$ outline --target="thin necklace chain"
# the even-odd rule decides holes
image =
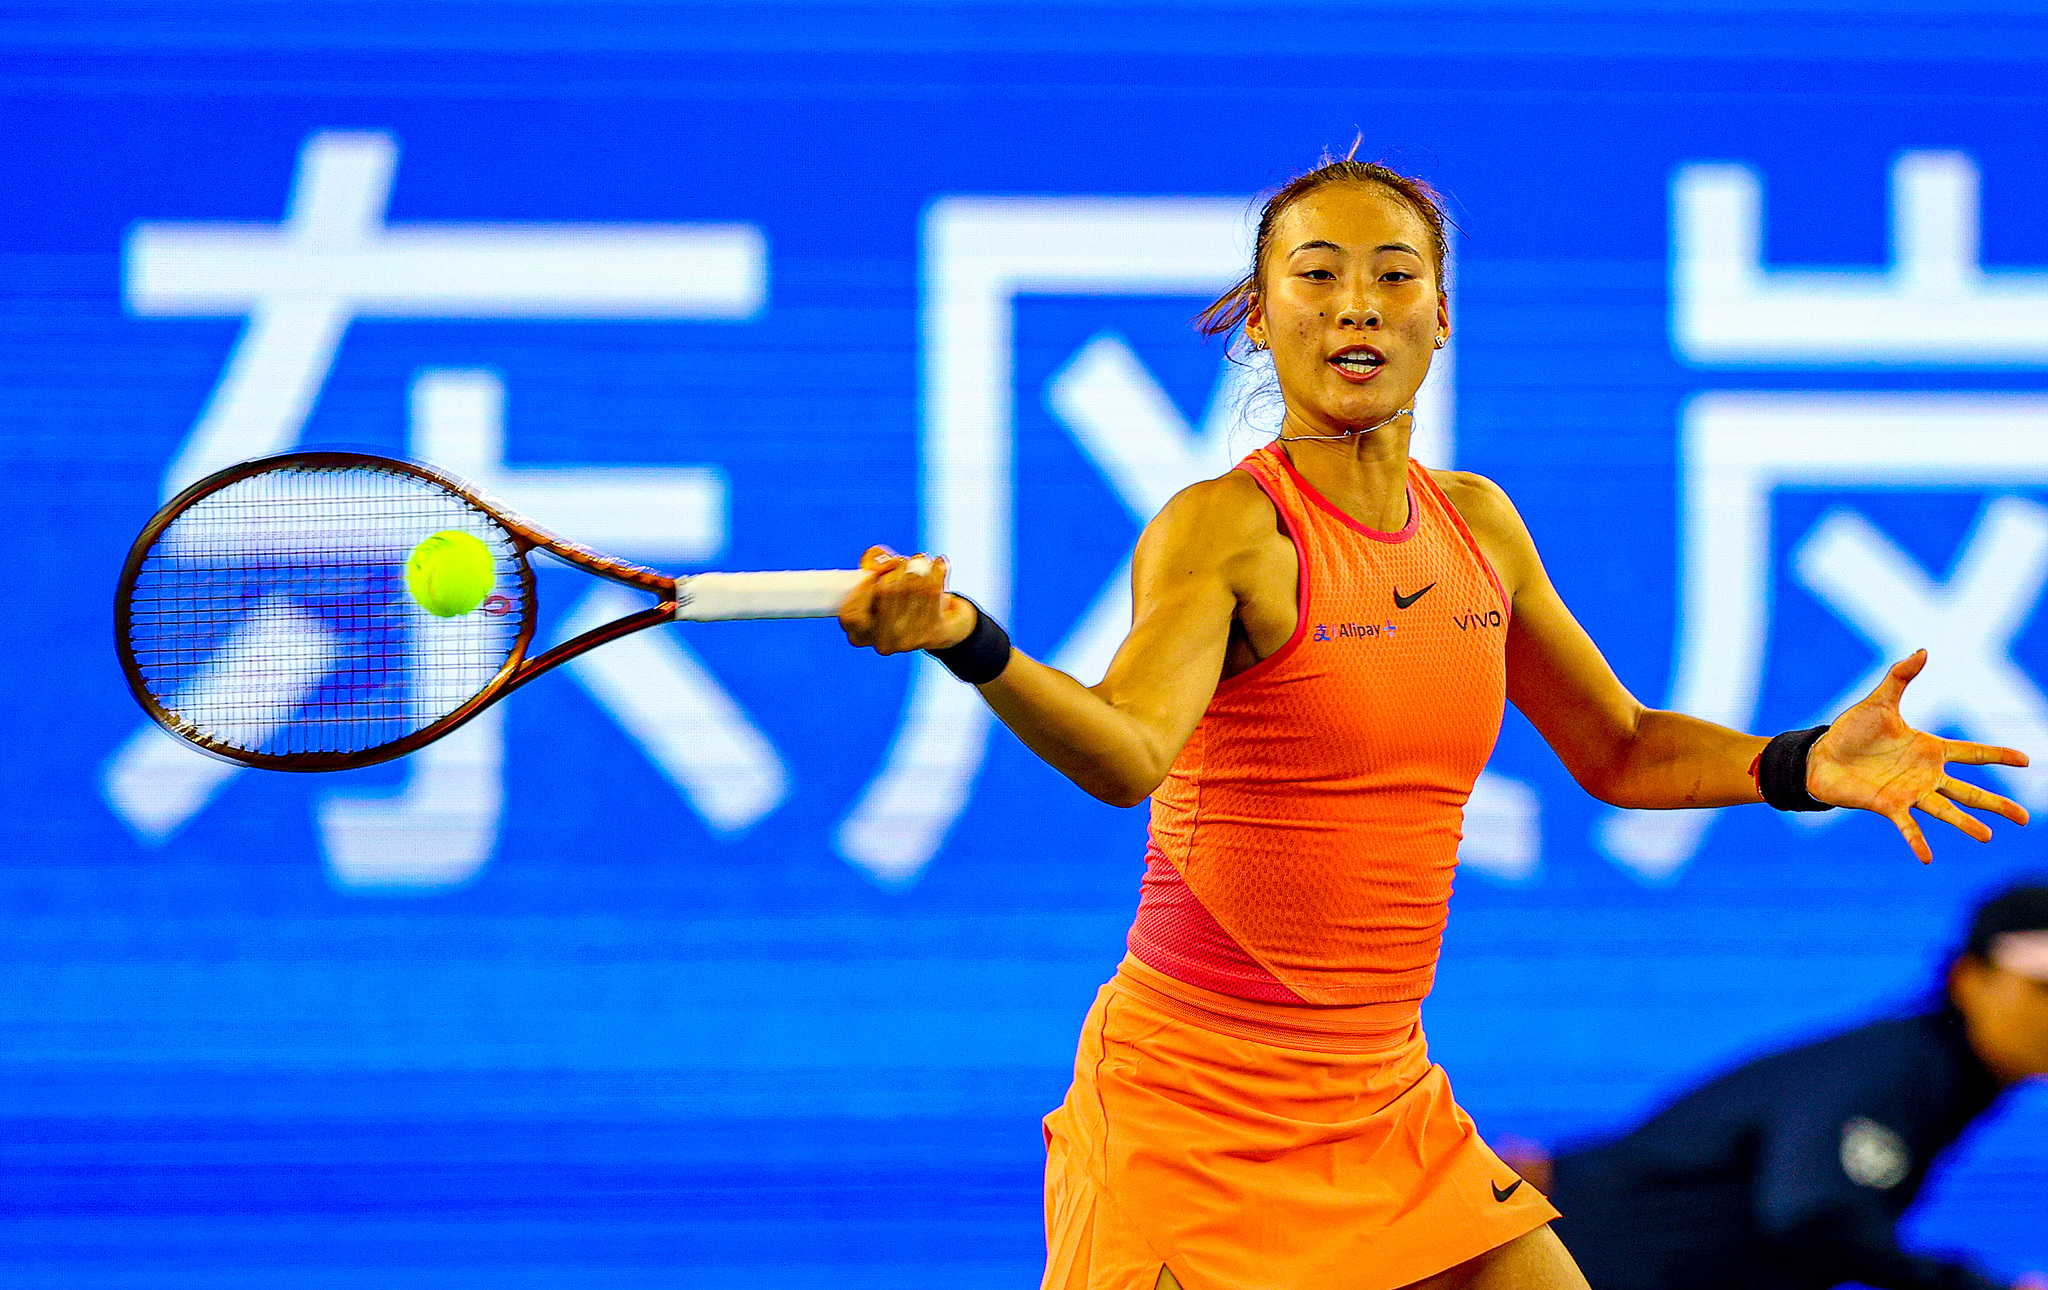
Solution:
[[[1330,435],[1298,435],[1290,436],[1282,434],[1277,437],[1284,442],[1307,441],[1327,441],[1342,440],[1368,433],[1413,412],[1412,402],[1380,422],[1361,428]]]

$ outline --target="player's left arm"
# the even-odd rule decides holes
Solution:
[[[1501,578],[1512,608],[1507,645],[1507,695],[1537,728],[1578,782],[1598,799],[1618,806],[1656,809],[1727,806],[1763,800],[1751,768],[1768,740],[1678,713],[1648,708],[1630,693],[1555,591],[1519,512],[1498,485],[1475,475],[1446,471],[1438,477]],[[1984,809],[2024,825],[2028,814],[2016,802],[1947,776],[1946,763],[2027,765],[2027,755],[2012,749],[1940,738],[1908,727],[1898,713],[1898,697],[1926,663],[1924,650],[1898,664],[1872,694],[1840,716],[1808,755],[1808,792],[1827,804],[1875,811],[1891,820],[1923,862],[1931,856],[1912,809],[1943,820],[1984,842],[1991,829],[1957,805]]]

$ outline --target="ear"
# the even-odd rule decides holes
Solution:
[[[1962,1011],[1971,1011],[1981,993],[1990,964],[1973,954],[1966,952],[1957,956],[1950,966],[1946,981],[1948,998]]]
[[[1264,332],[1263,304],[1258,292],[1254,291],[1248,293],[1248,305],[1243,324],[1245,337],[1257,346],[1266,344]]]
[[[1450,317],[1447,297],[1440,291],[1438,296],[1437,317],[1437,347],[1440,348],[1447,343],[1451,333]]]

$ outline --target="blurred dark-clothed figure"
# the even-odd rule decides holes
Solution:
[[[2011,887],[1980,905],[1946,976],[1944,1001],[1933,1011],[1873,1023],[1749,1062],[1686,1095],[1621,1138],[1547,1160],[1538,1149],[1502,1150],[1564,1215],[1555,1225],[1595,1290],[1820,1290],[1854,1280],[1882,1290],[1992,1290],[2000,1284],[1963,1264],[1902,1250],[1894,1230],[1939,1156],[2012,1085],[2048,1074],[2048,884]],[[2018,1286],[2048,1290],[2048,1280],[2029,1275]]]

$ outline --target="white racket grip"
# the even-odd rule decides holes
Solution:
[[[707,573],[677,579],[675,621],[817,618],[834,617],[849,593],[867,575],[857,570],[816,570],[806,571],[731,573]]]

